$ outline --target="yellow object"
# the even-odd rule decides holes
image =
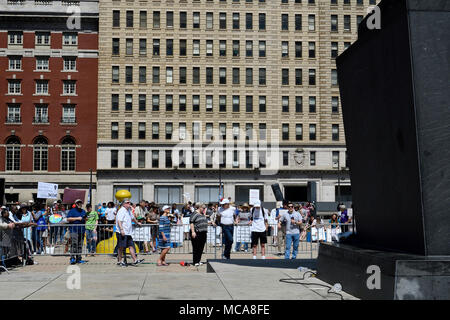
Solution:
[[[132,197],[131,193],[127,190],[118,190],[115,195],[115,197],[118,201],[122,202],[125,198],[130,198]]]
[[[101,241],[97,244],[96,249],[96,253],[105,254],[113,254],[117,241],[116,233],[113,233],[112,237],[109,238]],[[140,252],[138,247],[135,243],[135,248],[136,254]],[[127,248],[125,252],[130,253],[128,248]]]

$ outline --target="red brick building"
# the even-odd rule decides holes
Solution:
[[[59,194],[64,193],[64,188],[84,189],[89,191],[90,169],[93,173],[93,189],[95,189],[97,130],[98,35],[98,1],[41,1],[17,1],[1,0],[2,7],[8,9],[0,12],[0,124],[0,177],[5,178],[5,194],[6,202],[36,200],[37,181],[59,184]]]

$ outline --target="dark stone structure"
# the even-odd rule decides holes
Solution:
[[[357,233],[351,247],[321,245],[319,253],[318,270],[324,280],[337,283],[340,279],[332,279],[325,273],[332,272],[325,264],[336,262],[337,274],[341,276],[344,289],[351,287],[364,298],[396,298],[400,299],[419,298],[449,298],[450,232],[450,220],[447,215],[450,202],[450,95],[449,51],[450,39],[447,34],[450,29],[450,2],[437,0],[384,0],[379,5],[381,12],[381,30],[369,30],[365,18],[358,29],[358,40],[337,59],[337,67],[350,169]],[[379,265],[384,278],[381,291],[367,290],[366,279],[370,276],[366,271],[368,265]],[[438,274],[446,290],[433,293],[430,287],[441,288],[434,282]],[[400,281],[401,277],[406,275],[408,280]],[[409,294],[406,288],[411,284]],[[425,273],[429,281],[424,280]]]

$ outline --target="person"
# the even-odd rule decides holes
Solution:
[[[165,261],[166,254],[170,251],[170,221],[168,216],[170,212],[170,206],[166,205],[162,208],[163,212],[160,217],[159,222],[159,231],[158,246],[161,250],[160,257],[157,262],[157,266],[169,266]]]
[[[329,223],[331,226],[331,240],[334,241],[338,241],[338,239],[337,235],[340,233],[340,229],[338,216],[335,212],[334,214],[332,214],[330,221],[329,219]]]
[[[87,248],[88,254],[89,252],[91,256],[95,256],[96,249],[97,235],[97,226],[99,218],[99,217],[98,213],[94,210],[92,210],[92,205],[87,203],[86,208],[86,236]]]
[[[184,236],[184,240],[189,240],[189,225],[190,217],[192,213],[192,207],[191,209],[192,203],[189,201],[182,209],[182,213],[181,211],[182,216],[182,220]]]
[[[35,210],[32,210],[31,213],[35,223],[37,224],[37,227],[32,230],[33,234],[32,234],[34,250],[37,254],[44,254],[45,251],[42,236],[47,227],[44,215],[45,211],[45,204],[35,205]]]
[[[98,212],[99,220],[101,224],[104,224],[106,221],[106,215],[107,205],[108,204],[104,203],[100,206],[100,204],[99,203]]]
[[[286,234],[286,223],[284,220],[280,223],[279,224],[282,215],[288,212],[288,203],[287,201],[283,201],[283,207],[279,209],[277,213],[276,212],[277,229],[278,227],[277,234],[277,243],[278,255],[282,255],[285,250],[284,246],[285,248]]]
[[[143,225],[146,221],[146,216],[148,213],[146,206],[146,202],[145,200],[141,200],[134,210],[134,216],[138,222],[139,221]],[[148,245],[147,241],[136,241],[136,245],[137,244],[140,251],[140,252],[144,251],[144,254],[148,254]]]
[[[244,251],[248,253],[248,245],[251,240],[251,236],[249,224],[251,223],[250,218],[249,204],[245,203],[241,207],[241,209],[236,217],[236,221],[235,222],[237,226],[237,239],[235,247],[235,251],[238,252],[241,250],[241,244],[244,243]]]
[[[343,203],[340,207],[339,217],[339,221],[342,225],[341,226],[341,230],[343,233],[348,231],[348,226],[347,224],[351,222],[350,218],[349,218],[347,210],[345,205]]]
[[[36,225],[32,220],[31,214],[28,210],[26,204],[23,204],[20,209],[21,213],[22,213],[20,222],[24,224],[24,225],[29,227],[23,227],[23,233],[25,244],[25,255],[26,263],[29,264],[35,264],[33,263],[32,254],[32,226],[36,226]]]
[[[159,224],[159,208],[155,206],[156,207],[151,207],[151,208],[148,215],[147,216],[147,223],[151,225],[150,229],[152,240],[150,243],[152,248],[152,253],[156,253],[156,239],[158,236],[159,230],[158,232]]]
[[[196,267],[202,265],[201,259],[204,247],[207,239],[208,223],[208,219],[206,216],[206,212],[207,206],[202,204],[198,203],[195,206],[194,214],[191,215],[190,220],[190,235],[192,243],[193,251],[193,263]]]
[[[6,207],[2,209],[0,219],[0,262],[4,265],[4,258],[9,256],[11,252],[12,243],[13,237],[13,231],[17,225],[9,218],[9,212]]]
[[[254,202],[254,206],[251,211],[250,217],[251,223],[250,227],[251,237],[251,242],[253,254],[253,259],[256,259],[258,242],[260,243],[261,249],[261,253],[262,259],[265,259],[265,246],[267,242],[268,217],[268,210],[262,207],[260,199]]]
[[[115,224],[116,214],[117,214],[117,210],[115,207],[113,202],[109,202],[106,211],[106,216],[107,224]]]
[[[83,261],[81,256],[85,230],[85,226],[84,226],[86,219],[86,211],[82,209],[83,203],[81,199],[75,199],[75,207],[70,210],[67,215],[67,222],[71,225],[69,228],[71,245],[70,252],[70,264],[74,265],[78,263],[83,264],[88,261]]]
[[[279,223],[280,224],[284,222],[286,223],[286,242],[285,259],[289,259],[290,255],[291,243],[293,246],[292,255],[292,259],[296,259],[298,248],[300,236],[300,227],[302,223],[302,218],[300,214],[294,210],[294,205],[289,202],[287,206],[288,210],[287,212],[283,212],[280,218]]]
[[[123,256],[126,255],[126,248],[129,248],[130,253],[133,260],[132,266],[133,265],[135,266],[143,262],[143,260],[138,259],[135,250],[135,246],[132,237],[133,230],[132,223],[133,222],[140,226],[143,225],[137,221],[132,212],[131,208],[131,204],[129,200],[125,200],[122,204],[122,206],[117,213],[116,220],[116,233],[118,241],[118,265],[122,267],[126,267],[128,265],[123,261]]]
[[[224,199],[220,202],[221,206],[217,214],[220,219],[220,224],[222,229],[223,235],[223,243],[225,246],[223,256],[226,259],[231,259],[230,255],[233,242],[234,221],[235,207],[230,206],[230,202],[228,199]]]

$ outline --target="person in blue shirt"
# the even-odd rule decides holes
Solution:
[[[106,203],[103,203],[101,207],[100,204],[98,210],[99,219],[101,224],[106,224],[106,211],[107,207]]]
[[[67,215],[67,220],[70,225],[69,229],[71,241],[71,255],[70,264],[83,263],[87,263],[81,259],[82,248],[85,231],[85,227],[86,211],[82,209],[83,202],[79,198],[75,202],[76,206],[69,211]]]

